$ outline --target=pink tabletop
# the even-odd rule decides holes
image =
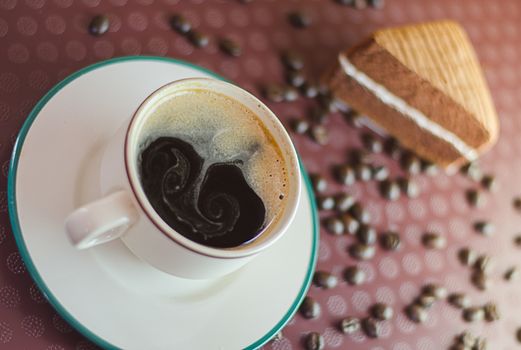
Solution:
[[[378,250],[375,259],[359,264],[367,274],[368,282],[353,288],[341,280],[343,268],[355,262],[346,252],[353,238],[332,236],[322,229],[317,269],[335,273],[341,281],[335,288],[325,291],[312,285],[308,294],[320,303],[322,311],[320,318],[308,320],[297,314],[284,329],[282,339],[265,344],[264,349],[286,350],[303,348],[303,339],[312,330],[324,335],[326,348],[351,349],[431,350],[448,348],[456,334],[466,329],[487,338],[491,349],[520,349],[521,345],[515,338],[516,329],[521,327],[521,281],[506,283],[501,276],[507,268],[516,264],[521,268],[521,250],[511,243],[519,229],[521,217],[510,205],[514,196],[521,194],[521,117],[521,3],[516,0],[491,1],[487,0],[387,0],[384,10],[358,10],[341,6],[330,0],[275,1],[257,0],[245,5],[233,0],[52,0],[0,0],[0,349],[86,350],[98,348],[70,327],[47,302],[27,272],[14,240],[8,218],[6,187],[11,150],[20,127],[35,104],[52,86],[74,71],[100,60],[127,55],[153,55],[180,58],[213,70],[260,96],[260,87],[266,83],[284,81],[284,72],[278,53],[288,47],[304,53],[308,75],[318,76],[339,50],[354,44],[375,29],[390,25],[450,17],[460,22],[468,32],[483,66],[501,121],[501,136],[497,145],[481,161],[482,169],[497,176],[501,188],[495,193],[484,192],[486,205],[479,209],[470,208],[465,198],[465,191],[479,185],[462,175],[415,176],[422,192],[418,198],[390,202],[382,199],[374,182],[360,183],[347,188],[335,183],[330,168],[344,162],[349,149],[361,147],[360,130],[352,128],[337,114],[326,122],[332,141],[323,148],[305,136],[291,134],[308,171],[324,175],[329,181],[328,193],[349,192],[361,201],[372,215],[372,225],[380,231],[391,228],[402,234],[402,249],[394,254]],[[462,320],[461,311],[439,301],[430,311],[427,322],[419,325],[408,320],[402,310],[418,295],[422,286],[431,281],[444,285],[451,292],[466,292],[476,306],[492,300],[499,305],[501,321],[468,324]],[[198,29],[214,38],[225,36],[235,39],[244,48],[242,57],[232,58],[220,52],[214,39],[206,49],[195,49],[181,36],[169,28],[167,18],[174,13],[183,13]],[[393,306],[396,314],[391,321],[382,322],[381,338],[369,339],[361,332],[343,336],[337,328],[338,321],[347,316],[365,316],[369,307],[378,300]],[[469,270],[458,262],[457,251],[466,245],[494,257],[493,287],[484,293],[471,286]],[[291,117],[305,116],[310,102],[302,98],[297,101],[269,105],[287,126]],[[447,236],[448,244],[444,250],[426,250],[419,241],[425,230],[437,231]],[[109,32],[99,38],[87,34],[88,22],[95,14],[108,14],[111,23]],[[295,29],[288,24],[287,13],[300,8],[312,16],[312,25],[306,29]],[[495,237],[487,238],[475,234],[471,224],[478,219],[490,220],[496,227]],[[376,160],[389,166],[394,177],[402,174],[396,162],[378,154]]]

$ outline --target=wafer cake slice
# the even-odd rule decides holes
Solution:
[[[495,142],[498,136],[498,120],[489,91],[473,48],[466,34],[460,25],[451,21],[440,21],[379,30],[362,43],[339,54],[337,63],[327,76],[326,80],[334,94],[370,119],[419,155],[445,168],[452,169],[462,164],[475,159]]]

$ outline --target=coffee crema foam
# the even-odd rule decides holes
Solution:
[[[201,187],[208,169],[214,164],[225,163],[233,163],[239,166],[247,183],[261,199],[265,207],[266,213],[264,227],[277,218],[283,210],[288,191],[288,177],[287,170],[281,150],[264,124],[253,111],[234,99],[213,91],[195,89],[179,91],[164,97],[150,110],[138,135],[139,155],[153,142],[162,137],[173,137],[189,143],[203,160],[202,170],[197,181],[197,188]],[[193,198],[196,203],[199,198]]]

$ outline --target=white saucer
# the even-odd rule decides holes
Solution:
[[[118,241],[85,251],[77,251],[69,244],[64,231],[64,218],[76,207],[98,197],[97,164],[104,144],[145,97],[158,87],[170,81],[186,77],[217,76],[210,72],[190,64],[170,59],[153,57],[126,57],[102,62],[79,71],[58,84],[35,107],[22,128],[15,147],[8,180],[9,212],[18,247],[27,267],[35,281],[61,316],[92,341],[105,348],[140,349],[235,349],[260,347],[277,333],[293,316],[308,288],[315,264],[318,235],[316,214],[307,177],[294,223],[285,236],[266,252],[237,272],[223,278],[211,281],[198,281],[179,279],[158,271],[136,258]]]

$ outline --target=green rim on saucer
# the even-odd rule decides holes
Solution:
[[[51,89],[35,106],[24,123],[17,138],[10,163],[8,178],[8,206],[10,219],[14,236],[21,255],[30,274],[40,289],[57,312],[72,326],[91,341],[106,349],[118,349],[116,347],[92,332],[73,317],[60,303],[45,284],[32,260],[24,241],[19,223],[16,202],[16,180],[17,170],[20,154],[26,137],[34,121],[42,109],[53,96],[70,83],[84,74],[94,70],[108,65],[127,61],[140,60],[160,61],[184,65],[208,74],[218,79],[227,80],[209,70],[190,63],[175,59],[163,57],[145,56],[127,56],[103,61],[86,67],[70,75]],[[306,275],[301,288],[295,300],[281,320],[266,334],[252,344],[245,349],[257,349],[274,337],[286,324],[296,312],[310,284],[317,257],[318,240],[319,230],[316,205],[314,199],[312,187],[308,176],[300,160],[300,169],[305,181],[311,205],[313,235],[310,259]]]

